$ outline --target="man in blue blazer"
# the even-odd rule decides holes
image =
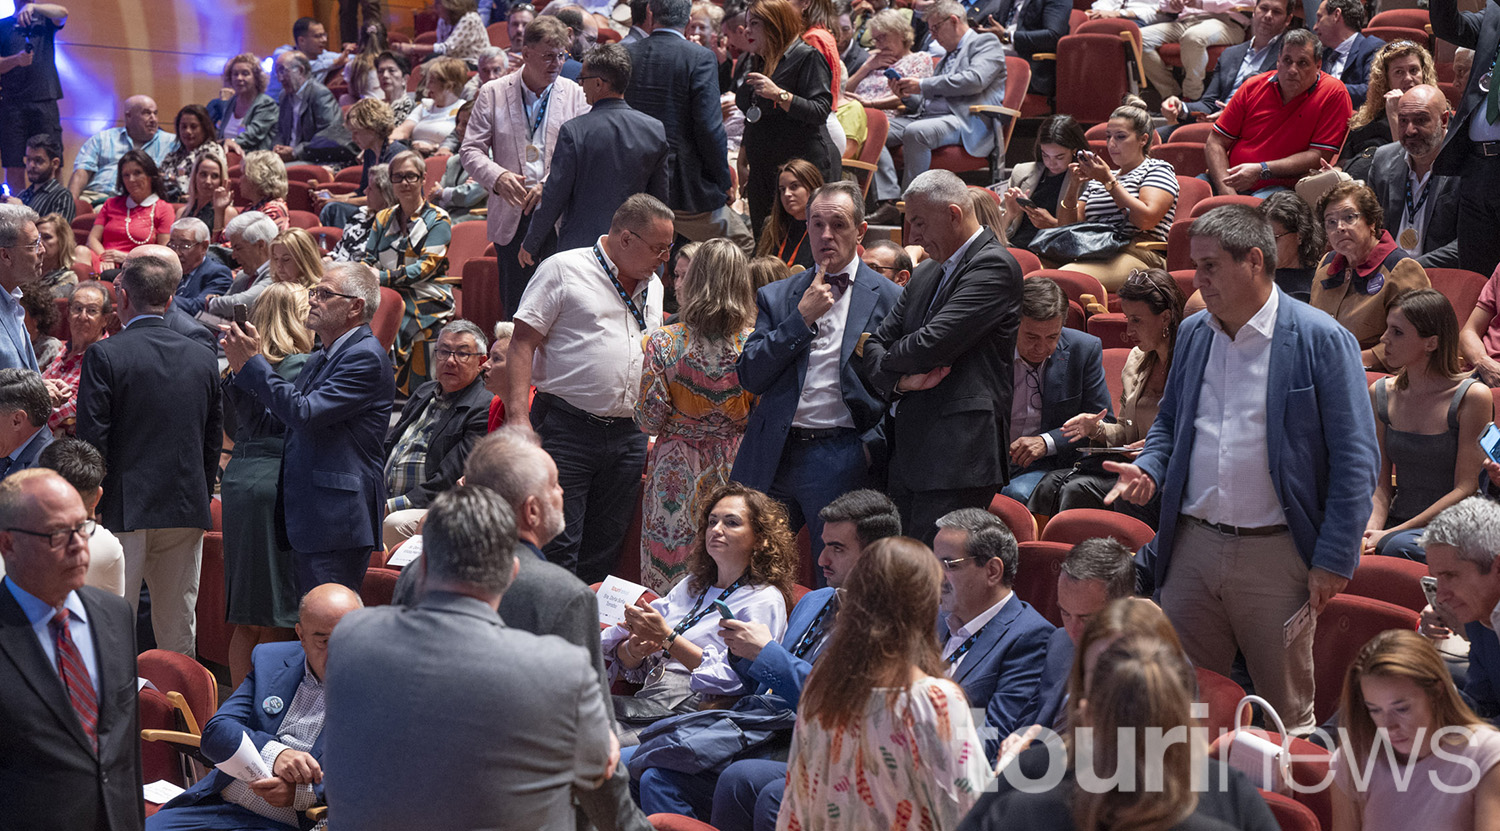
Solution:
[[[1061,732],[1066,724],[1066,694],[1077,642],[1092,617],[1113,601],[1134,595],[1136,579],[1133,552],[1112,537],[1086,539],[1073,546],[1061,565],[1057,580],[1057,604],[1062,626],[1054,631],[1049,639],[1039,692],[1039,707],[1035,719],[1036,724]]]
[[[278,493],[278,514],[284,515],[285,540],[295,552],[299,590],[304,593],[321,583],[336,582],[359,591],[372,549],[380,544],[383,506],[386,498],[383,445],[395,393],[394,375],[387,353],[367,326],[380,302],[378,278],[369,267],[352,262],[328,266],[319,285],[312,289],[307,325],[318,335],[324,348],[314,353],[294,385],[279,378],[260,352],[259,337],[252,326],[228,325],[223,345],[237,384],[252,393],[288,427]]]
[[[40,278],[45,250],[37,227],[38,215],[27,206],[15,204],[0,204],[0,368],[19,368],[40,371],[30,339],[24,327],[24,314],[17,298],[22,285],[34,282]]]
[[[1250,207],[1226,205],[1196,220],[1189,242],[1207,312],[1189,318],[1179,329],[1173,369],[1142,453],[1133,464],[1105,463],[1120,479],[1105,501],[1120,497],[1142,505],[1161,487],[1161,524],[1156,538],[1141,550],[1137,565],[1147,570],[1193,664],[1228,676],[1238,650],[1243,652],[1257,692],[1269,700],[1293,733],[1313,728],[1312,621],[1288,627],[1307,605],[1314,615],[1346,585],[1359,560],[1360,540],[1370,513],[1380,455],[1359,348],[1352,335],[1329,316],[1294,300],[1273,285],[1275,243],[1269,223]]]
[[[661,122],[630,107],[623,98],[632,74],[629,52],[617,43],[598,47],[588,54],[579,80],[592,111],[565,122],[559,131],[548,177],[522,245],[521,261],[524,266],[536,259],[546,237],[561,217],[556,250],[589,247],[609,231],[614,212],[632,194],[646,192],[666,203],[668,199],[668,162],[670,148]]]
[[[878,429],[884,408],[859,380],[851,361],[861,343],[862,334],[874,330],[900,297],[900,287],[862,263],[856,253],[866,228],[863,197],[857,187],[839,181],[822,186],[811,196],[807,210],[809,239],[817,266],[762,288],[757,295],[757,322],[737,363],[741,385],[757,396],[730,478],[770,494],[787,506],[794,531],[807,523],[815,559],[822,551],[822,508],[842,493],[864,487],[869,477],[869,460],[883,456]]]
[[[216,764],[232,757],[247,734],[272,776],[251,783],[241,782],[216,768],[146,821],[148,831],[193,831],[206,828],[231,827],[248,831],[284,831],[289,828],[312,828],[304,812],[322,799],[324,684],[329,638],[342,616],[363,605],[359,596],[342,585],[326,584],[311,590],[302,601],[296,630],[299,641],[262,644],[253,650],[251,672],[203,728],[201,753]]]
[[[189,315],[195,315],[203,310],[206,295],[223,295],[229,293],[233,283],[233,273],[218,257],[207,256],[210,243],[210,230],[205,223],[194,217],[184,217],[173,224],[168,244],[180,261],[184,275],[175,293],[173,305]]]
[[[1368,90],[1371,64],[1376,53],[1386,45],[1384,41],[1361,33],[1367,21],[1363,0],[1324,0],[1319,7],[1313,28],[1323,45],[1322,69],[1344,83],[1356,111],[1363,105]]]
[[[1014,369],[1016,394],[1012,397],[1010,460],[1010,481],[1000,492],[1025,504],[1044,474],[1072,463],[1078,455],[1075,448],[1087,440],[1070,441],[1061,431],[1065,421],[1081,413],[1113,412],[1102,363],[1102,344],[1097,337],[1064,327],[1069,303],[1060,286],[1052,280],[1024,280],[1020,323],[1018,329]]]

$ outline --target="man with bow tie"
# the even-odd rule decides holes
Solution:
[[[760,396],[753,409],[730,478],[766,492],[786,505],[794,530],[807,523],[815,561],[822,551],[821,509],[840,495],[866,486],[871,460],[882,458],[884,438],[878,430],[883,408],[858,379],[851,362],[866,332],[873,331],[900,298],[901,288],[861,262],[856,251],[866,229],[863,196],[853,184],[835,181],[814,191],[807,210],[808,237],[813,246],[815,267],[762,288],[757,295],[757,322],[737,364],[742,387]]]
[[[313,353],[294,384],[281,378],[260,352],[260,337],[252,325],[227,324],[223,346],[237,385],[253,393],[287,428],[277,506],[278,528],[285,528],[285,544],[296,552],[295,563],[299,594],[331,581],[359,591],[372,549],[381,543],[382,510],[387,496],[383,470],[383,446],[396,389],[389,357],[368,326],[380,302],[378,279],[368,265],[341,262],[327,267],[320,283],[311,289],[307,327],[318,335],[323,348]]]

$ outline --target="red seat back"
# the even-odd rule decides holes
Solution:
[[[307,183],[316,183],[332,182],[334,178],[332,173],[326,168],[320,165],[308,164],[291,164],[286,166],[288,181],[299,181]]]
[[[317,243],[324,254],[331,253],[343,236],[343,229],[326,226],[314,226],[306,229]]]
[[[1425,270],[1432,287],[1447,297],[1454,310],[1459,326],[1463,326],[1476,306],[1480,294],[1487,280],[1485,276],[1473,271],[1451,268],[1433,268]]]
[[[405,310],[404,298],[393,289],[382,287],[380,291],[380,304],[370,324],[373,333],[385,349],[389,350],[392,346]]]
[[[508,24],[504,21],[492,23],[487,26],[487,33],[491,45],[506,50],[509,46]]]
[[[1205,146],[1202,142],[1172,141],[1153,146],[1148,153],[1153,157],[1171,164],[1177,176],[1193,177],[1207,172]],[[1177,216],[1182,216],[1180,209]]]
[[[1407,40],[1426,48],[1430,45],[1430,38],[1425,29],[1383,25],[1368,25],[1362,30],[1363,34],[1389,43],[1403,40]]]
[[[1401,27],[1419,30],[1425,33],[1426,27],[1430,22],[1430,17],[1427,9],[1419,8],[1403,8],[1382,11],[1371,17],[1365,31],[1371,26],[1388,27]]]
[[[1427,604],[1426,597],[1421,587],[1421,578],[1428,575],[1427,567],[1421,563],[1396,556],[1369,556],[1362,558],[1345,590],[1347,594],[1376,599],[1420,613]]]
[[[495,323],[505,318],[505,299],[502,294],[497,258],[485,257],[470,260],[464,265],[460,274],[462,281],[461,286],[464,298],[464,317],[477,325],[488,335],[493,332]],[[483,223],[461,223],[461,225]]]
[[[1074,545],[1087,539],[1103,537],[1113,538],[1135,552],[1155,537],[1155,531],[1144,522],[1131,516],[1113,511],[1087,508],[1076,508],[1062,511],[1052,517],[1042,532],[1041,540]]]
[[[1178,175],[1179,193],[1174,216],[1189,216],[1194,207],[1203,200],[1209,198],[1213,195],[1212,188],[1209,183],[1194,176]]]
[[[1341,594],[1333,598],[1319,616],[1314,636],[1313,661],[1315,676],[1315,715],[1319,724],[1328,719],[1337,708],[1344,682],[1345,672],[1361,648],[1372,638],[1381,632],[1392,629],[1416,630],[1418,622],[1418,612],[1379,600],[1348,594]]]
[[[390,605],[392,601],[396,584],[400,576],[400,570],[382,568],[368,568],[360,589],[360,595],[363,602],[366,607]]]
[[[1322,831],[1323,827],[1316,815],[1304,805],[1287,796],[1260,789],[1260,794],[1274,816],[1281,831]]]
[[[1057,578],[1062,564],[1071,548],[1068,544],[1045,541],[1019,543],[1019,561],[1012,587],[1018,597],[1029,604],[1054,626],[1062,627],[1062,621],[1057,602]]]
[[[1025,504],[998,492],[993,498],[988,509],[990,513],[1002,520],[1010,530],[1018,542],[1028,542],[1037,540],[1037,523]]]
[[[1243,205],[1253,208],[1257,208],[1263,200],[1259,197],[1235,194],[1229,195],[1213,195],[1198,202],[1189,218],[1196,218],[1217,207],[1228,205]]]
[[[1099,304],[1107,304],[1108,296],[1102,284],[1097,278],[1081,272],[1056,269],[1039,269],[1026,275],[1027,279],[1047,278],[1059,284],[1068,298],[1086,308],[1082,296],[1091,294]]]
[[[313,208],[311,198],[311,188],[307,182],[292,180],[288,180],[288,190],[285,200],[289,210],[306,211],[311,212]]]
[[[199,582],[199,590],[196,602],[196,645],[199,658],[225,666],[229,665],[229,642],[234,626],[227,622],[222,533],[208,532],[204,536]]]
[[[141,748],[142,784],[163,780],[185,788],[188,784],[179,755],[172,746],[164,742],[139,739]],[[175,708],[162,692],[145,687],[138,694],[139,727],[143,730],[163,730],[174,731],[178,729]]]
[[[437,186],[445,172],[448,159],[446,156],[434,156],[425,159],[425,187],[429,193]]]
[[[452,225],[452,235],[447,254],[449,262],[448,273],[462,273],[463,265],[470,260],[487,255],[490,244],[486,234],[487,230],[485,222],[461,222]]]
[[[1118,407],[1123,395],[1122,373],[1131,349],[1122,347],[1118,348],[1105,347],[1103,351],[1103,366],[1106,380],[1114,406]]]
[[[1218,673],[1202,668],[1194,668],[1197,678],[1198,692],[1195,701],[1207,704],[1208,714],[1202,721],[1211,738],[1218,736],[1221,732],[1233,730],[1235,726],[1234,715],[1238,705],[1245,695],[1243,688],[1231,679]],[[1242,725],[1249,725],[1250,713],[1247,708]]]
[[[1042,268],[1042,264],[1039,258],[1029,250],[1022,248],[1011,247],[1007,249],[1015,258],[1021,267],[1023,276],[1028,275]]]
[[[150,680],[162,693],[177,692],[183,696],[200,731],[214,713],[218,705],[218,694],[217,683],[210,671],[192,658],[178,653],[156,649],[142,652],[137,659],[139,676]]]
[[[314,212],[301,210],[290,210],[288,219],[289,227],[295,228],[308,229],[317,228],[320,224],[320,220],[318,215]]]
[[[352,183],[357,185],[361,180],[363,176],[363,166],[355,165],[340,170],[334,177],[334,182],[339,182]]]
[[[1128,348],[1134,345],[1126,338],[1126,319],[1124,314],[1120,312],[1108,312],[1093,315],[1087,319],[1087,332],[1100,339],[1102,345],[1104,349],[1121,348]]]
[[[1179,210],[1173,223],[1169,229],[1166,267],[1169,272],[1193,269],[1190,248],[1189,232],[1194,220],[1186,217],[1185,212]],[[1192,295],[1190,290],[1185,296]]]
[[[1206,122],[1191,122],[1179,126],[1171,134],[1169,142],[1173,143],[1180,142],[1190,143],[1194,142],[1201,143],[1206,143],[1208,135],[1213,132],[1213,124]]]
[[[1104,33],[1067,34],[1058,41],[1056,106],[1058,111],[1072,114],[1080,124],[1089,125],[1106,121],[1130,88],[1125,59],[1125,45],[1116,34]]]

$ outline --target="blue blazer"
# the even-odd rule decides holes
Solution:
[[[1373,413],[1358,345],[1351,333],[1326,314],[1276,289],[1279,299],[1267,384],[1267,436],[1269,471],[1299,553],[1307,564],[1349,578],[1359,561],[1360,541],[1371,511],[1379,460]],[[1157,536],[1143,548],[1137,566],[1152,569],[1157,588],[1166,578],[1191,458],[1198,397],[1213,335],[1206,312],[1189,317],[1179,329],[1172,367],[1157,415],[1135,464],[1152,477],[1161,493],[1161,521]]]
[[[1056,348],[1043,365],[1043,392],[1041,428],[1051,439],[1059,452],[1041,461],[1045,467],[1057,468],[1072,463],[1077,455],[1074,444],[1063,437],[1062,426],[1068,419],[1081,413],[1095,413],[1101,410],[1112,412],[1112,403],[1102,364],[1102,343],[1097,337],[1064,327]]]
[[[757,295],[757,322],[738,360],[738,374],[742,386],[759,397],[752,410],[731,474],[731,479],[763,491],[769,489],[778,468],[806,374],[809,350],[815,334],[796,309],[799,301],[813,279],[814,270],[809,269],[761,288]],[[840,380],[844,400],[858,431],[863,434],[879,426],[885,406],[864,387],[851,362],[861,334],[873,331],[900,299],[902,288],[860,262],[853,283],[840,356]]]
[[[731,663],[745,680],[745,686],[758,696],[771,692],[785,700],[789,709],[797,709],[801,692],[814,661],[828,642],[827,637],[813,647],[804,658],[795,657],[791,651],[811,627],[818,615],[835,595],[836,589],[828,587],[807,593],[791,612],[786,631],[781,640],[767,644],[753,662],[731,657]]]
[[[1370,67],[1376,53],[1387,44],[1384,40],[1360,33],[1355,37],[1339,80],[1344,83],[1350,95],[1352,105],[1356,111],[1362,106],[1366,98],[1369,84]],[[1323,70],[1327,71],[1332,64],[1334,51],[1324,48]]]
[[[265,643],[255,648],[252,655],[252,670],[235,692],[225,701],[203,729],[201,751],[208,759],[218,762],[231,758],[240,745],[242,735],[247,733],[257,749],[262,749],[268,741],[277,740],[282,722],[305,673],[306,657],[299,641]],[[163,807],[163,811],[196,804],[219,793],[234,781],[230,776],[215,768],[205,777]],[[245,828],[281,829],[286,826],[245,810]],[[321,733],[309,753],[322,764],[323,740]],[[265,703],[273,697],[279,698],[283,705],[274,713],[268,713]],[[321,801],[323,785],[318,783],[313,789]],[[304,827],[311,827],[312,822],[304,822]]]
[[[0,307],[0,368],[9,368],[28,369],[40,372],[33,347],[25,330],[22,318],[11,315],[4,307]],[[4,303],[17,304],[15,299],[5,299]]]
[[[1065,629],[1059,628],[1053,631],[1046,648],[1046,659],[1041,678],[1039,690],[1039,706],[1034,723],[1056,730],[1059,719],[1064,713],[1064,707],[1075,651],[1075,645]]]
[[[210,255],[195,269],[184,276],[175,293],[172,305],[192,316],[203,310],[204,296],[209,294],[220,295],[229,293],[233,282],[233,272],[214,256]]]
[[[985,753],[988,758],[996,758],[1001,740],[1016,730],[1034,723],[1039,707],[1040,684],[1049,640],[1055,628],[1028,604],[1013,596],[1001,610],[982,630],[952,679],[962,687],[972,707],[985,709]],[[945,643],[950,634],[945,621],[939,621],[938,642]]]
[[[1189,112],[1212,114],[1222,109],[1218,104],[1226,105],[1237,88],[1235,82],[1239,66],[1243,62],[1253,43],[1253,38],[1229,47],[1222,54],[1200,100],[1185,103],[1185,109]],[[1265,56],[1249,77],[1276,69],[1283,35],[1278,35],[1271,43]]]
[[[277,375],[262,355],[251,359],[234,378],[234,383],[254,394],[287,428],[280,482],[280,498],[284,507],[286,539],[295,551],[309,553],[379,546],[383,508],[386,497],[383,446],[395,394],[394,374],[387,354],[366,325],[360,327],[330,360],[325,349],[314,353],[293,385]]]
[[[670,172],[667,205],[675,210],[696,213],[715,211],[725,206],[731,182],[720,101],[718,66],[714,53],[701,45],[686,40],[680,31],[659,30],[628,45],[632,66],[632,76],[626,91],[626,101],[636,110],[660,121],[671,150],[668,162]]]

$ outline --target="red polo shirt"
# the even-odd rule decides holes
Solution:
[[[1345,141],[1348,121],[1353,111],[1350,97],[1344,83],[1326,73],[1319,72],[1317,81],[1309,90],[1283,104],[1276,71],[1250,77],[1235,93],[1214,126],[1216,131],[1232,142],[1229,154],[1229,166],[1275,161],[1312,148],[1327,150],[1337,156]],[[1297,177],[1265,179],[1259,185],[1295,186]]]

